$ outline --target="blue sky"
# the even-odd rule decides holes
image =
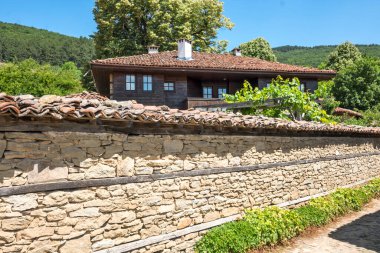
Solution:
[[[219,38],[229,40],[231,47],[260,36],[266,38],[273,47],[284,45],[299,45],[306,46],[338,44],[348,40],[358,44],[380,44],[380,0],[225,0],[225,14],[236,24],[232,31],[223,30],[219,31]],[[92,17],[93,0],[0,0],[0,21],[22,24],[74,36],[88,36],[96,30],[96,25]]]

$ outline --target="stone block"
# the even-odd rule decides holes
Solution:
[[[66,181],[68,177],[68,167],[59,167],[45,166],[47,165],[43,163],[37,164],[39,163],[33,165],[33,170],[28,173],[28,182],[29,184],[42,183],[49,182]]]
[[[183,142],[180,140],[165,140],[163,144],[165,153],[181,153],[183,149]]]
[[[135,161],[133,158],[127,157],[126,158],[119,162],[118,166],[117,167],[117,176],[121,177],[128,176],[133,176],[135,173],[134,167],[135,165]]]
[[[12,204],[12,210],[15,211],[23,211],[35,208],[38,206],[37,199],[38,199],[38,195],[33,193],[29,194],[21,195],[15,195],[8,197],[4,198],[4,201],[8,203]]]
[[[43,227],[29,228],[24,230],[17,233],[17,238],[29,240],[32,240],[40,237],[47,236],[52,236],[54,233],[54,228],[52,227],[45,227],[41,226]]]
[[[135,171],[136,175],[149,175],[153,174],[154,169],[151,167],[137,167],[139,168],[135,168]]]
[[[88,218],[83,221],[79,222],[75,225],[75,230],[93,230],[98,229],[104,226],[109,219],[110,219],[111,215],[102,215],[102,216],[95,218]]]
[[[130,222],[136,219],[136,215],[135,212],[131,211],[125,211],[121,212],[113,212],[111,215],[111,219],[109,220],[109,224],[118,224]]]
[[[97,217],[101,215],[101,213],[99,213],[99,208],[93,207],[89,207],[91,208],[86,208],[75,211],[70,213],[69,216],[72,217]]]
[[[192,221],[192,219],[188,217],[186,217],[181,219],[180,219],[177,226],[177,229],[183,229],[191,225]]]
[[[216,220],[220,218],[221,216],[219,212],[208,212],[204,217],[204,222],[208,222]]]
[[[104,239],[106,240],[99,241],[95,243],[92,245],[92,249],[95,251],[109,248],[114,246],[114,241],[110,239]]]
[[[59,192],[54,192],[47,194],[44,198],[42,202],[43,204],[44,205],[48,207],[53,206],[60,206],[65,204],[68,203],[68,195],[67,193],[62,191],[57,191]]]
[[[16,217],[18,218],[4,219],[2,221],[2,230],[7,231],[15,231],[27,228],[29,226],[30,222],[26,217]]]
[[[91,247],[91,239],[89,234],[87,234],[83,236],[82,237],[69,240],[59,249],[59,253],[72,253],[76,252],[81,253],[88,253],[92,252]]]
[[[2,242],[8,243],[12,243],[15,239],[15,237],[14,233],[0,231],[0,245],[2,245]]]
[[[231,208],[226,208],[222,210],[222,216],[225,217],[231,216],[239,213],[240,212],[239,208],[235,207],[229,207]]]
[[[85,177],[86,179],[103,178],[115,177],[116,173],[115,172],[115,168],[111,167],[107,165],[101,164],[100,163],[96,165],[91,167],[87,170],[85,172]]]
[[[80,139],[78,145],[79,147],[92,148],[96,148],[101,146],[101,141],[98,139]]]
[[[90,190],[78,190],[71,192],[68,197],[69,202],[72,203],[78,203],[88,201],[95,199],[95,192]]]
[[[51,222],[52,221],[57,221],[62,220],[67,217],[67,215],[65,211],[60,209],[57,209],[48,213],[46,219],[47,217],[47,221]]]
[[[6,140],[0,140],[0,157],[1,159],[3,155],[7,144]]]

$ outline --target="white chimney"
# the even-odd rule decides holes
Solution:
[[[241,49],[239,48],[234,48],[233,50],[233,54],[236,56],[241,56],[242,54],[241,53]]]
[[[156,54],[160,51],[157,50],[159,50],[159,46],[151,45],[152,46],[148,46],[148,54]]]
[[[192,60],[192,42],[188,40],[184,39],[180,39],[178,42],[178,59],[183,60]]]

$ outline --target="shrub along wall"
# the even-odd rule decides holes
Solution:
[[[195,243],[206,230],[214,226],[237,218],[247,208],[275,205],[285,206],[304,201],[309,197],[327,192],[339,187],[358,184],[380,175],[380,154],[377,138],[329,137],[306,136],[302,137],[218,135],[171,135],[149,134],[131,135],[101,131],[93,133],[82,131],[69,132],[64,129],[49,131],[19,132],[17,128],[4,130],[0,128],[0,214],[1,218],[0,241],[0,252],[42,252],[46,251],[71,252],[192,252]]]

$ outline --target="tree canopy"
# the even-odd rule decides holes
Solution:
[[[335,45],[328,45],[324,46],[315,46],[311,47],[297,46],[284,46],[272,48],[279,62],[284,63],[305,66],[314,67],[318,67],[323,62],[325,62],[328,56],[337,46]],[[360,51],[363,55],[367,56],[380,58],[380,45],[372,44],[367,45],[355,45]]]
[[[254,57],[265,60],[271,61],[275,61],[277,60],[275,54],[274,54],[270,45],[268,41],[267,41],[263,38],[260,37],[258,38],[242,44],[240,46],[241,51],[244,56]]]
[[[356,61],[352,64],[338,72],[338,73],[335,79],[335,84],[332,89],[332,91],[336,99],[340,101],[342,107],[353,109],[367,110],[380,103],[380,60],[378,59],[364,57]]]
[[[4,92],[11,95],[30,94],[37,96],[41,96],[47,94],[64,95],[81,92],[84,90],[81,84],[81,72],[73,62],[66,62],[61,67],[57,67],[46,64],[40,65],[37,61],[30,59],[17,63],[6,63],[0,65],[0,92]]]
[[[94,48],[92,39],[86,38],[84,37],[76,38],[40,29],[14,24],[4,23],[0,22],[0,61],[7,62],[16,62],[32,58],[41,64],[47,63],[53,65],[59,66],[69,61],[74,62],[78,67],[83,68],[87,66],[90,61],[94,58]]]
[[[188,39],[193,41],[193,46],[195,50],[210,51],[216,44],[217,31],[221,28],[226,28],[230,29],[234,26],[231,21],[223,15],[223,3],[218,0],[143,0],[130,0],[126,1],[112,0],[98,0],[95,2],[94,15],[98,30],[94,35],[97,57],[108,57],[132,55],[147,52],[147,46],[154,44],[159,46],[162,51],[175,49],[177,40],[183,38]]]
[[[325,67],[329,69],[333,69],[337,71],[338,71],[347,67],[351,65],[362,57],[362,55],[359,50],[356,46],[349,42],[346,42],[336,47],[334,51],[330,53],[327,59],[326,65]]]

